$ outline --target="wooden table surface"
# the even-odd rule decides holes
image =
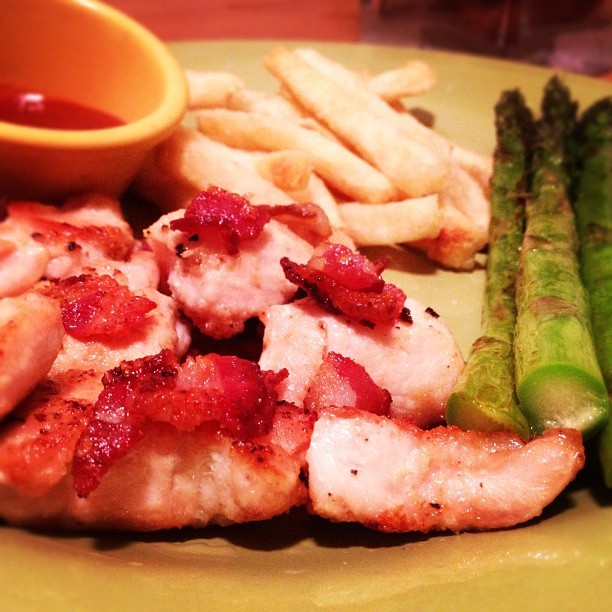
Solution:
[[[360,37],[360,0],[106,0],[107,4],[115,6],[141,23],[162,39],[168,41],[210,39],[216,38],[227,39],[304,39],[324,41],[358,41]]]
[[[371,41],[373,36],[376,43],[403,44],[420,44],[403,37],[406,28],[415,25],[415,15],[411,13],[398,13],[390,10],[391,2],[352,0],[104,0],[140,22],[164,41],[204,40],[209,39],[279,39],[348,42]],[[587,0],[597,5],[597,17],[601,23],[610,23],[612,29],[612,0]],[[606,57],[600,58],[603,69],[596,74],[612,81],[612,58],[608,57],[611,47],[609,43],[600,49]],[[427,4],[430,0],[393,0],[393,6],[416,5],[420,2]],[[479,0],[475,3],[480,7],[490,5]],[[394,30],[401,34],[399,40]]]

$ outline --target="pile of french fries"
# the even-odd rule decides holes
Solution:
[[[250,89],[238,75],[216,71],[186,71],[190,93],[190,112],[195,120],[195,127],[182,126],[153,152],[143,166],[134,186],[137,192],[167,211],[186,206],[197,193],[211,184],[244,195],[254,204],[281,204],[312,201],[322,207],[338,234],[348,236],[355,246],[382,245],[409,245],[424,251],[429,258],[451,269],[468,270],[474,267],[476,254],[486,245],[490,213],[488,193],[493,160],[460,146],[423,124],[405,109],[404,99],[425,92],[436,84],[436,76],[428,65],[415,59],[400,67],[373,75],[352,71],[311,48],[274,48],[263,59],[264,66],[280,82],[277,93]]]

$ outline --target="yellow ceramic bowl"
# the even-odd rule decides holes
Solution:
[[[0,120],[0,199],[4,196],[54,201],[80,191],[94,190],[114,195],[121,194],[134,176],[147,151],[162,140],[183,118],[187,100],[187,87],[182,69],[163,43],[143,27],[115,9],[96,0],[2,0],[0,23],[0,89],[12,88],[26,92],[35,92],[106,112],[123,120],[125,125],[103,129],[66,130],[30,127]]]

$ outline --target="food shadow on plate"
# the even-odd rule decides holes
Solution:
[[[371,260],[383,260],[386,265],[386,269],[415,276],[430,277],[443,273],[465,274],[470,272],[455,270],[451,270],[428,258],[424,253],[409,245],[390,245],[388,246],[372,246],[360,248],[360,252],[367,256]],[[475,271],[484,268],[484,261],[479,253],[476,258]]]
[[[426,534],[418,532],[398,533],[386,533],[370,529],[358,523],[336,523],[310,514],[303,508],[296,508],[289,513],[269,520],[225,526],[213,525],[201,528],[186,528],[152,532],[128,532],[122,533],[91,531],[68,532],[31,529],[27,531],[35,535],[65,540],[90,539],[92,548],[100,552],[120,551],[137,543],[178,544],[217,541],[223,541],[239,549],[264,552],[282,551],[310,541],[320,549],[344,549],[348,547],[366,549],[383,549],[408,546],[434,539],[450,537],[456,535],[449,531],[433,531]],[[545,508],[541,516],[514,527],[469,533],[491,533],[518,530],[539,524],[577,508],[570,489]]]
[[[405,273],[422,276],[434,276],[439,269],[439,265],[430,260],[422,253],[408,246],[404,246],[374,246],[361,248],[360,251],[371,260],[382,260],[386,263],[386,268],[400,272]]]
[[[201,528],[187,528],[150,532],[120,532],[87,530],[79,531],[68,531],[30,528],[22,530],[35,536],[47,537],[68,542],[75,540],[90,540],[92,549],[102,552],[120,551],[138,543],[175,544],[205,542],[216,540],[222,540],[235,547],[247,550],[267,552],[285,550],[308,541],[315,543],[318,548],[344,548],[348,546],[369,549],[389,548],[406,545],[449,534],[441,532],[427,534],[415,533],[384,533],[372,530],[356,523],[334,523],[310,514],[303,508],[296,508],[289,513],[269,520],[225,526],[212,525]],[[0,523],[0,528],[11,528]]]
[[[586,461],[585,466],[578,474],[575,480],[566,488],[566,493],[573,493],[581,490],[585,490],[589,492],[592,498],[598,506],[603,508],[612,507],[612,488],[608,488],[605,484],[603,473],[598,454],[598,439],[596,438],[585,442]]]

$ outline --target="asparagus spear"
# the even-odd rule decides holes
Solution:
[[[608,411],[607,393],[594,348],[586,292],[581,281],[577,253],[578,242],[573,211],[568,197],[570,173],[567,163],[568,143],[575,127],[576,107],[566,86],[555,76],[546,84],[542,102],[542,118],[537,122],[532,168],[532,194],[526,205],[527,224],[520,257],[516,283],[517,321],[515,332],[516,389],[521,407],[535,432],[539,433],[552,427],[571,427],[581,430],[585,438],[590,437],[606,423]]]
[[[576,188],[574,204],[580,247],[579,253],[582,279],[590,299],[592,325],[596,351],[609,396],[612,394],[612,98],[604,98],[594,104],[583,113],[577,132],[579,165],[577,169]],[[600,457],[607,486],[612,487],[612,423],[610,419],[600,439]]]
[[[528,141],[533,129],[533,118],[519,90],[503,92],[495,108],[496,142],[491,190],[491,219],[485,289],[485,298],[482,315],[482,334],[471,348],[464,371],[449,398],[446,408],[446,421],[466,429],[494,430],[511,429],[526,439],[530,432],[527,420],[519,409],[515,391],[513,340],[516,315],[514,282],[524,227],[524,200],[527,191]]]

